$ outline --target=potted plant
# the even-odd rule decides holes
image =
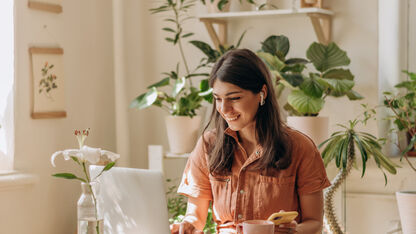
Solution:
[[[262,43],[262,49],[258,54],[266,63],[271,71],[276,77],[277,92],[280,96],[284,88],[291,89],[284,108],[290,115],[287,119],[288,125],[294,127],[308,135],[318,144],[328,137],[328,117],[324,117],[318,116],[325,103],[325,99],[330,96],[335,97],[347,96],[351,100],[356,100],[364,98],[352,89],[355,84],[353,75],[348,68],[343,68],[350,64],[350,60],[345,52],[334,43],[327,45],[314,42],[308,48],[306,54],[308,60],[302,58],[286,59],[285,58],[289,50],[289,40],[284,36],[271,36]],[[312,63],[316,71],[311,71],[307,74],[304,73],[308,63]]]
[[[353,166],[361,165],[361,178],[365,175],[367,160],[372,157],[378,167],[382,171],[385,180],[385,184],[387,184],[387,178],[384,170],[392,174],[396,174],[396,169],[398,166],[382,153],[382,146],[385,140],[386,139],[379,139],[367,132],[361,132],[356,130],[358,124],[366,124],[368,120],[372,118],[375,113],[375,109],[365,110],[363,114],[353,120],[350,120],[347,126],[338,124],[343,130],[332,133],[331,137],[320,144],[318,148],[325,146],[322,152],[322,158],[326,167],[331,161],[335,160],[335,164],[339,171],[331,183],[331,186],[324,191],[324,208],[325,224],[326,228],[332,232],[337,234],[344,233],[338,223],[334,208],[333,200],[335,192],[346,179],[350,172]],[[357,165],[356,161],[356,152],[359,152],[362,163]]]
[[[206,78],[208,74],[199,72],[200,65],[192,70],[189,68],[183,48],[183,41],[193,35],[193,33],[184,31],[183,24],[191,18],[187,14],[189,9],[194,6],[194,0],[183,0],[179,1],[165,0],[158,7],[150,9],[151,14],[164,13],[170,13],[165,20],[170,25],[161,29],[171,34],[171,36],[165,38],[167,42],[178,48],[184,72],[180,71],[179,62],[174,71],[161,73],[166,76],[161,80],[147,87],[148,91],[140,95],[133,100],[130,105],[131,108],[143,109],[152,106],[157,106],[167,111],[170,115],[166,117],[168,137],[171,152],[179,154],[191,152],[196,142],[198,132],[201,122],[201,117],[197,115],[196,111],[200,108],[203,101],[212,102],[212,95]],[[206,77],[201,80],[197,88],[192,80],[194,77]]]
[[[416,114],[416,73],[406,71],[402,71],[409,76],[409,80],[398,83],[395,87],[399,89],[404,89],[404,92],[398,93],[384,92],[385,98],[384,105],[392,111],[392,115],[388,118],[394,121],[393,122],[397,128],[397,134],[404,132],[408,138],[405,147],[400,146],[399,141],[397,145],[401,152],[401,159],[404,157],[413,171],[416,171],[415,167],[408,158],[410,156],[415,156],[416,130],[415,120]],[[416,232],[416,221],[414,215],[414,210],[416,210],[416,191],[398,191],[396,194],[402,227],[404,233],[412,233]]]

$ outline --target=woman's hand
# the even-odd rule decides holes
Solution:
[[[297,228],[298,224],[294,219],[291,223],[287,223],[278,225],[275,225],[275,234],[291,233],[297,233]]]
[[[193,225],[189,223],[184,221],[185,222],[177,223],[170,225],[171,234],[203,234],[203,232],[196,229]]]

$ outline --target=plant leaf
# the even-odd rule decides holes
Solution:
[[[346,94],[350,101],[351,100],[359,100],[365,98],[357,92],[351,89],[352,90],[347,91]]]
[[[321,98],[325,89],[325,87],[320,84],[313,76],[309,77],[306,77],[304,78],[304,82],[300,85],[300,89],[305,92],[308,96],[316,97],[317,98]]]
[[[85,182],[86,182],[85,179],[80,178],[71,173],[56,173],[58,174],[53,174],[52,176],[60,178],[69,179],[74,179],[79,180]]]
[[[294,90],[289,94],[288,99],[288,103],[297,111],[303,114],[304,115],[317,115],[321,109],[322,109],[324,104],[324,100],[320,98],[313,97],[306,95],[303,91],[299,90]]]
[[[346,93],[352,89],[354,85],[354,81],[348,80],[329,79],[325,79],[325,80],[330,86],[330,91],[329,93],[331,96],[338,97],[345,95],[346,95]]]
[[[272,71],[273,70],[280,71],[284,68],[285,64],[285,63],[276,56],[272,54],[265,52],[257,52],[257,54],[262,60],[266,62],[266,63]]]
[[[180,77],[182,78],[177,79],[173,88],[172,96],[175,97],[184,89],[186,81],[185,77]]]
[[[352,80],[354,79],[354,75],[351,73],[349,69],[344,69],[341,68],[337,69],[332,69],[324,73],[322,77],[325,78],[334,79],[338,79],[342,80],[346,79],[348,80]]]
[[[281,35],[279,36],[273,35],[269,37],[262,43],[262,51],[277,56],[281,61],[285,61],[285,57],[288,53],[290,46],[289,39],[285,36]]]
[[[130,107],[130,108],[134,108],[143,109],[149,107],[156,101],[158,97],[158,93],[155,87],[154,87],[147,92],[139,96],[131,102]]]
[[[147,89],[150,89],[154,87],[161,87],[169,85],[170,80],[169,76],[168,78],[165,78],[160,81],[153,84],[147,87]]]
[[[323,72],[335,67],[342,66],[350,64],[350,60],[347,55],[346,52],[339,48],[335,43],[331,42],[327,46],[316,42],[313,42],[309,47],[307,51],[307,57],[313,64],[318,71]]]

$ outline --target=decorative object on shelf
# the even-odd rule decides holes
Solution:
[[[279,8],[275,5],[271,3],[271,0],[258,0],[254,2],[256,11],[267,10],[275,10]]]
[[[416,169],[409,160],[407,156],[416,156],[415,148],[416,140],[416,124],[415,120],[416,114],[416,73],[409,72],[404,70],[403,73],[407,74],[410,79],[399,83],[394,87],[396,88],[404,90],[404,92],[399,92],[395,93],[389,92],[384,92],[385,99],[384,102],[384,106],[390,109],[392,113],[388,118],[388,119],[392,120],[397,129],[398,130],[392,130],[390,131],[395,132],[398,136],[400,132],[404,132],[406,136],[407,144],[404,148],[398,142],[396,144],[402,153],[401,153],[414,171],[416,171]]]
[[[67,179],[73,179],[81,181],[82,193],[78,201],[77,211],[78,217],[78,234],[103,234],[104,221],[100,211],[100,207],[98,201],[99,189],[99,185],[95,180],[103,173],[111,169],[115,165],[116,161],[120,156],[118,154],[98,148],[93,148],[83,144],[89,134],[89,129],[81,131],[75,129],[75,135],[78,141],[79,149],[68,149],[55,152],[51,157],[51,163],[55,168],[55,158],[62,154],[65,160],[71,160],[81,167],[84,173],[83,177],[79,177],[71,173],[59,173],[52,175],[55,177]],[[101,172],[96,177],[91,178],[88,172],[88,168],[90,164],[99,165],[105,165]]]
[[[353,76],[349,69],[342,68],[350,64],[350,60],[345,51],[341,50],[335,43],[330,43],[328,46],[315,42],[310,45],[306,53],[308,60],[301,58],[286,59],[290,47],[289,40],[284,36],[269,36],[262,44],[262,48],[258,55],[265,61],[276,80],[276,92],[279,98],[285,88],[291,89],[284,108],[291,116],[306,116],[305,121],[309,122],[309,125],[299,123],[299,117],[294,118],[288,117],[288,125],[309,135],[317,145],[329,136],[327,135],[328,127],[328,118],[318,118],[316,123],[312,117],[318,116],[324,105],[325,99],[329,96],[338,97],[347,96],[351,100],[356,100],[364,98],[352,89],[354,85]],[[311,72],[307,75],[303,74],[304,69],[310,61],[318,72]],[[320,132],[316,132],[312,129],[318,130],[315,125],[321,125]],[[306,128],[299,128],[302,126]]]
[[[349,121],[347,126],[345,125],[338,124],[343,130],[332,133],[331,137],[320,144],[318,148],[325,146],[322,152],[322,158],[326,167],[332,160],[335,160],[336,166],[339,170],[338,173],[331,183],[331,186],[324,191],[324,206],[325,226],[333,233],[339,234],[344,233],[338,223],[333,203],[334,194],[340,185],[344,183],[353,166],[361,165],[361,177],[365,175],[367,161],[372,156],[377,166],[382,172],[384,176],[385,184],[387,184],[387,177],[383,169],[387,170],[390,174],[396,174],[396,168],[399,166],[393,162],[386,156],[382,152],[382,146],[385,142],[384,138],[379,139],[367,132],[360,132],[356,130],[358,124],[366,125],[369,120],[374,118],[376,111],[373,109],[369,109],[366,105],[362,105],[366,110],[356,118]],[[357,164],[355,152],[359,152],[362,160],[362,164]]]
[[[150,9],[152,14],[161,13],[169,14],[164,21],[174,25],[161,29],[173,35],[166,38],[167,42],[178,48],[181,61],[185,71],[181,72],[179,67],[180,63],[178,63],[174,71],[162,73],[166,77],[160,81],[148,86],[148,91],[140,95],[130,103],[130,108],[144,109],[152,106],[157,106],[167,111],[173,117],[167,118],[170,120],[176,117],[182,121],[186,118],[189,122],[186,126],[192,126],[194,122],[201,122],[193,120],[197,114],[196,111],[200,109],[203,101],[207,101],[211,103],[213,98],[206,78],[210,74],[198,71],[207,64],[200,63],[192,71],[188,65],[187,58],[182,47],[183,40],[191,37],[193,33],[184,31],[183,25],[191,18],[188,14],[188,10],[195,5],[195,1],[191,0],[175,1],[165,0],[158,7]],[[192,136],[196,137],[193,139],[187,138],[190,145],[194,146],[197,139],[197,135],[193,134],[196,130],[192,130]],[[196,77],[203,77],[199,84],[199,87],[194,86],[192,80]],[[188,152],[174,152],[177,153],[190,153]],[[173,142],[169,143],[172,147]]]
[[[306,8],[310,7],[323,8],[323,0],[299,0],[301,1],[300,4],[301,8]]]
[[[185,216],[187,207],[187,201],[186,197],[177,193],[178,185],[177,187],[177,182],[167,178],[168,190],[166,193],[167,197],[168,210],[170,218],[169,221],[170,224],[183,222],[182,221]],[[203,230],[205,234],[212,234],[216,233],[216,224],[213,218],[212,204],[210,204],[208,209],[208,213],[205,226]],[[173,183],[176,182],[176,184]]]
[[[63,48],[47,48],[31,47],[29,51],[31,59],[32,94],[31,107],[32,105],[31,116],[33,119],[46,118],[62,118],[66,117],[65,104],[64,82],[63,59]]]
[[[62,8],[61,4],[62,0],[28,0],[28,7],[32,9],[38,10],[51,12],[56,13],[60,13],[62,12]]]

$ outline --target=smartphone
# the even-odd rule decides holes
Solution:
[[[298,215],[298,212],[296,211],[288,211],[286,212],[281,212],[273,213],[268,219],[268,220],[274,222],[276,226],[277,225],[285,223],[289,223],[295,219]]]

